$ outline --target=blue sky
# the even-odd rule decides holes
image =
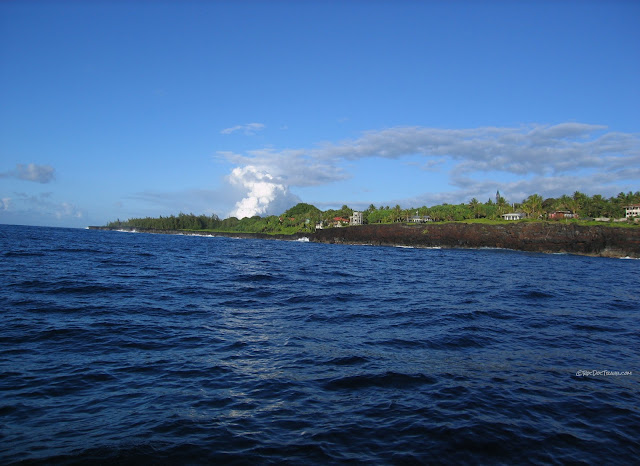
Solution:
[[[609,196],[640,188],[640,3],[631,1],[446,2],[442,1],[161,1],[22,1],[0,1],[0,223],[83,227],[118,219],[186,213],[228,215],[278,214],[301,200],[325,209],[347,204],[355,208],[398,204],[405,207],[469,201],[473,196],[484,202],[498,190],[515,203],[536,192],[547,198],[578,191]]]

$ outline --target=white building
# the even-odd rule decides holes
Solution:
[[[640,204],[637,204],[633,205],[625,206],[626,218],[639,217],[640,217]]]
[[[514,220],[520,220],[526,217],[527,216],[523,213],[519,212],[514,212],[516,213],[510,213],[501,215],[501,217],[505,220],[513,221]]]
[[[363,223],[363,212],[358,211],[354,211],[352,216],[350,218],[350,224],[353,225],[362,225]]]

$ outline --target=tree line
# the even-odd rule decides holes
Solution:
[[[214,214],[210,216],[179,213],[178,217],[173,215],[166,217],[161,216],[156,218],[151,217],[139,218],[132,218],[125,221],[118,220],[107,223],[107,226],[113,228],[125,227],[132,228],[168,230],[205,230],[218,228],[221,221],[218,216]]]
[[[564,195],[557,198],[544,198],[538,194],[533,194],[519,203],[511,203],[501,196],[482,203],[475,198],[466,203],[416,207],[404,209],[400,205],[375,207],[372,203],[363,213],[364,224],[405,222],[416,216],[428,216],[434,221],[461,221],[473,219],[501,220],[501,215],[512,212],[523,212],[531,219],[544,219],[556,211],[569,211],[576,214],[581,218],[621,218],[625,216],[625,205],[640,204],[640,191],[636,192],[620,193],[616,196],[607,198],[597,194],[592,196],[576,191],[572,196]],[[311,204],[300,203],[278,216],[257,216],[240,219],[233,217],[221,219],[216,215],[198,215],[181,213],[177,216],[136,218],[108,223],[108,227],[117,228],[122,227],[148,229],[173,230],[203,230],[227,232],[270,233],[291,234],[297,232],[313,232],[320,223],[324,228],[333,226],[341,219],[347,219],[352,215],[354,210],[345,205],[338,209],[321,210]]]
[[[514,212],[523,212],[528,218],[537,219],[546,219],[553,213],[557,211],[568,211],[575,214],[581,218],[623,218],[625,214],[625,206],[640,203],[640,191],[636,192],[620,193],[614,197],[606,198],[598,194],[592,196],[576,191],[572,196],[564,195],[557,198],[544,198],[538,194],[533,194],[519,203],[511,203],[499,194],[495,200],[489,198],[484,204],[473,197],[468,203],[456,204],[445,204],[428,207],[424,206],[417,208],[402,209],[399,205],[392,207],[387,206],[376,208],[373,204],[364,212],[365,222],[370,223],[391,223],[401,221],[407,221],[414,216],[429,216],[434,221],[460,221],[472,219],[481,219],[500,220],[503,214]]]

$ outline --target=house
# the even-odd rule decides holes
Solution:
[[[625,213],[626,218],[639,217],[640,217],[640,204],[635,204],[633,205],[625,206]]]
[[[525,218],[527,216],[523,213],[519,212],[514,212],[516,213],[510,213],[501,215],[501,217],[505,220],[513,221],[514,220],[520,220]]]
[[[354,211],[352,216],[350,218],[350,224],[353,225],[362,225],[363,223],[363,212],[358,211]]]
[[[415,215],[409,219],[410,222],[415,223],[424,223],[431,222],[434,220],[429,216],[427,215],[423,216]]]
[[[568,211],[556,211],[550,214],[549,213],[549,218],[552,219],[558,220],[559,219],[567,219],[578,218],[577,214],[571,213],[573,212],[566,210]]]
[[[342,227],[344,223],[345,225],[349,224],[349,219],[341,217],[334,217],[332,225],[336,227]]]

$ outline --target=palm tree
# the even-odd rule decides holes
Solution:
[[[496,203],[497,207],[497,214],[500,215],[504,214],[509,212],[510,209],[509,205],[504,197],[500,196],[499,196]]]
[[[606,208],[607,201],[599,194],[595,194],[591,199],[589,212],[587,214],[591,217],[601,217]]]
[[[474,218],[479,218],[479,208],[480,204],[478,200],[474,197],[475,198],[472,198],[469,204],[469,206],[472,211],[474,215]]]
[[[525,213],[531,218],[539,218],[542,214],[542,206],[543,200],[541,196],[537,194],[533,194],[528,197],[525,201],[523,201],[522,207]]]
[[[401,207],[397,204],[393,209],[392,217],[394,222],[398,222],[401,219],[402,215],[402,211]]]
[[[572,210],[572,212],[576,212],[571,209],[571,208],[574,202],[572,198],[565,194],[563,194],[560,198],[559,197],[555,206],[556,210]]]
[[[573,195],[572,201],[570,205],[571,210],[576,214],[580,214],[588,202],[588,196],[576,190]]]

